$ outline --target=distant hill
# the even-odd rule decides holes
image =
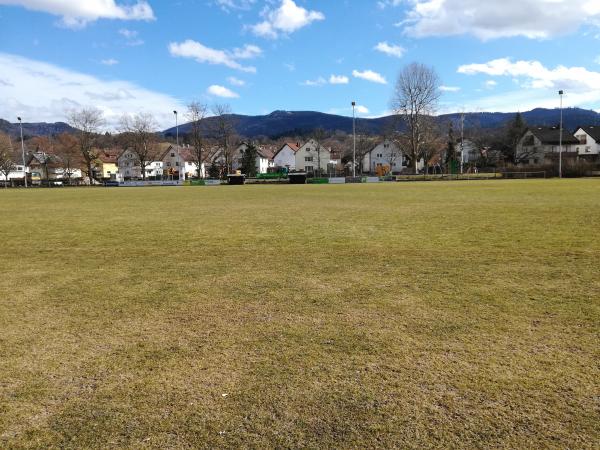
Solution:
[[[258,116],[230,115],[239,135],[251,138],[259,136],[265,136],[273,138],[307,134],[320,127],[330,132],[340,131],[347,133],[352,133],[352,118],[350,117],[307,111],[276,111],[268,115]],[[485,129],[491,129],[503,126],[514,117],[516,113],[496,113],[485,112],[481,113],[465,113],[465,127],[477,126]],[[568,130],[573,130],[578,126],[584,124],[593,124],[600,125],[600,114],[594,111],[576,108],[568,108],[563,111],[564,128]],[[546,126],[557,125],[560,120],[560,113],[558,109],[545,109],[539,108],[521,114],[529,125],[542,125]],[[356,123],[357,129],[362,133],[369,133],[374,134],[381,133],[385,126],[399,117],[393,116],[371,119],[357,119]],[[449,122],[459,123],[461,114],[456,113],[437,116],[436,120],[441,124]],[[184,124],[179,127],[180,134],[188,133],[191,128],[189,124]],[[204,123],[208,134],[214,118],[208,118]],[[170,136],[175,134],[175,127],[164,131],[165,135]]]
[[[352,118],[344,116],[308,111],[275,111],[270,114],[258,116],[231,115],[238,134],[250,138],[261,136],[276,138],[285,136],[308,135],[315,129],[320,127],[329,132],[352,133]],[[493,129],[503,126],[514,117],[515,113],[504,113],[482,112],[482,113],[465,113],[465,128],[476,126],[485,129]],[[576,108],[564,109],[564,128],[573,131],[578,125],[600,125],[600,114],[592,110]],[[23,123],[24,137],[56,135],[65,132],[74,132],[73,128],[62,122],[54,123]],[[521,113],[528,125],[556,126],[560,121],[559,109],[537,109]],[[382,132],[386,125],[398,119],[395,115],[371,119],[356,119],[357,132],[364,133],[377,134]],[[15,136],[19,136],[19,124],[0,119],[0,130]],[[460,121],[460,113],[437,115],[437,123],[444,124],[451,121],[458,125]],[[188,133],[192,127],[188,124],[183,124],[178,128],[181,135]],[[205,120],[205,133],[210,134],[211,123],[215,123],[213,117]],[[175,136],[175,127],[163,131],[164,136]]]
[[[71,133],[76,130],[64,122],[48,123],[42,122],[40,123],[23,123],[23,133],[25,138],[37,136],[48,136],[60,134],[64,132]],[[0,131],[8,134],[12,136],[20,136],[20,130],[19,123],[11,123],[0,118]]]

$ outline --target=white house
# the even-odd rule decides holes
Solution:
[[[119,176],[122,179],[137,179],[142,178],[142,169],[137,155],[131,149],[127,149],[120,154],[117,160]],[[158,178],[163,176],[163,163],[159,156],[157,156],[151,161],[149,161],[144,169],[145,170],[146,178],[151,177]]]
[[[401,172],[403,168],[407,165],[408,161],[404,156],[401,150],[394,142],[387,140],[380,143],[367,153],[364,155],[362,163],[362,169],[364,173],[371,173],[381,175],[397,172]]]
[[[320,166],[321,173],[325,174],[328,173],[328,167],[332,164],[331,151],[318,143],[315,139],[311,139],[300,147],[298,151],[295,154],[295,166],[297,170],[302,170],[310,174],[314,174]]]
[[[574,134],[580,145],[575,145],[575,149],[580,157],[587,157],[591,159],[597,159],[600,154],[600,126],[587,126],[583,127],[579,127]]]
[[[295,156],[299,149],[299,144],[295,143],[288,142],[283,145],[275,154],[273,157],[273,163],[274,167],[278,167],[287,168],[291,170],[296,170],[296,160]]]
[[[274,166],[273,160],[269,157],[267,149],[264,149],[260,147],[256,147],[257,149],[257,155],[255,160],[257,173],[267,173],[269,168]],[[233,161],[232,166],[233,170],[240,170],[242,166],[243,153],[247,150],[249,144],[243,141],[236,149],[233,156]]]
[[[517,144],[516,159],[518,163],[527,164],[540,164],[544,163],[546,159],[551,159],[557,156],[560,150],[560,131],[558,127],[532,127],[527,130]],[[567,156],[577,155],[576,147],[581,145],[580,141],[567,131],[563,129],[562,142],[562,152]]]
[[[24,167],[22,162],[18,163],[13,160],[14,165],[12,169],[8,174],[7,177],[4,172],[0,172],[0,180],[4,182],[5,181],[12,181],[22,183],[24,183],[25,172],[29,173],[29,169]]]
[[[160,157],[162,163],[163,175],[175,179],[184,179],[198,176],[198,171],[193,152],[194,149],[188,145],[176,147],[178,146],[169,145]],[[205,177],[205,163],[202,163],[201,168],[201,177]]]

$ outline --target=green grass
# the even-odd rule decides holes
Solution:
[[[597,448],[600,438],[600,179],[506,181],[361,185],[16,190],[0,191],[0,448],[188,448],[192,447],[415,448]]]

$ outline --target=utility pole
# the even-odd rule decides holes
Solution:
[[[355,110],[356,102],[352,100],[353,118],[353,177],[356,177],[356,136],[355,117]]]
[[[28,186],[27,176],[26,165],[24,147],[23,130],[22,125],[22,121],[21,117],[18,117],[18,119],[20,126],[21,147],[22,153],[23,170],[24,174],[24,180],[25,188],[29,187]]]
[[[560,89],[559,93],[560,99],[560,119],[559,142],[559,178],[562,178],[562,149],[563,127],[563,97],[564,91]]]
[[[179,139],[178,120],[178,113],[175,109],[173,112],[175,116],[176,128],[176,139],[177,155],[177,159],[180,160]],[[179,171],[179,179],[181,179],[181,175],[182,169],[180,166]],[[171,173],[171,181],[173,177]]]
[[[461,174],[463,174],[464,158],[464,126],[465,116],[464,112],[462,113],[461,114],[461,170]]]

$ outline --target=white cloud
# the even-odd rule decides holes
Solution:
[[[231,10],[249,10],[255,4],[255,0],[215,0],[216,4],[222,8],[223,10],[228,12]]]
[[[257,35],[269,38],[276,38],[283,34],[290,34],[310,24],[315,21],[320,21],[325,19],[324,14],[318,11],[311,11],[299,6],[292,0],[281,0],[279,7],[275,9],[266,8],[262,13],[264,20],[250,27],[251,30]]]
[[[0,52],[0,65],[5,83],[0,83],[0,117],[7,118],[21,116],[28,122],[45,121],[49,122],[64,121],[68,109],[93,106],[102,110],[107,121],[108,128],[116,128],[121,115],[145,112],[152,113],[163,128],[171,125],[172,119],[171,111],[175,109],[185,110],[185,105],[174,97],[144,88],[131,82],[115,80],[106,81],[93,76],[69,70],[50,64],[10,54]]]
[[[119,34],[123,36],[126,40],[125,44],[129,46],[136,46],[143,45],[144,41],[142,39],[138,38],[138,32],[134,30],[124,29],[120,29]]]
[[[322,86],[328,83],[326,79],[322,77],[318,77],[317,79],[313,80],[307,80],[301,83],[301,85],[308,86],[316,87],[317,86]]]
[[[371,70],[357,71],[359,70],[353,70],[352,75],[356,78],[360,78],[372,82],[382,84],[387,84],[386,79],[380,74]]]
[[[102,65],[112,66],[118,64],[119,62],[118,60],[111,58],[109,59],[105,59],[100,61]]]
[[[494,80],[488,80],[485,82],[485,86],[490,89],[496,87],[498,83]]]
[[[207,89],[207,93],[211,95],[220,97],[225,98],[239,98],[238,94],[223,86],[217,85],[212,85]]]
[[[293,72],[296,70],[296,67],[294,63],[284,63],[283,65],[288,71]]]
[[[252,58],[261,54],[261,49],[255,46],[247,45],[241,49],[237,48],[232,51],[221,50],[209,48],[198,42],[189,39],[180,43],[169,43],[169,50],[171,55],[186,58],[191,58],[201,63],[206,63],[216,65],[223,65],[230,68],[246,72],[255,73],[257,68],[250,66],[244,66],[237,61],[237,59],[245,59]]]
[[[384,41],[377,44],[374,49],[378,51],[393,57],[401,58],[405,54],[405,49],[398,45],[391,45]]]
[[[575,31],[585,24],[597,25],[600,18],[600,2],[596,0],[514,0],[492,1],[470,0],[411,0],[412,5],[405,20],[396,25],[404,27],[405,33],[415,37],[438,36],[470,34],[484,40],[507,37],[522,36],[529,38],[547,38]]]
[[[523,79],[527,80],[525,86],[532,88],[543,88],[564,89],[579,92],[583,92],[591,90],[600,90],[600,72],[592,72],[583,67],[572,67],[558,66],[553,69],[546,68],[538,61],[524,61],[524,60],[513,62],[508,58],[503,58],[490,61],[483,64],[472,64],[460,66],[457,72],[468,75],[483,74],[490,76],[509,76],[513,78]]]
[[[137,20],[153,20],[155,17],[152,9],[146,1],[142,0],[136,2],[132,4],[117,4],[115,0],[0,0],[0,4],[22,6],[29,10],[45,12],[62,17],[62,23],[66,26],[76,28],[84,27],[87,23],[102,19]]]
[[[447,86],[443,85],[439,87],[440,91],[445,92],[457,92],[461,90],[461,88],[459,87],[451,86]]]
[[[252,59],[262,55],[262,49],[255,45],[250,45],[246,44],[243,48],[235,48],[232,53],[233,58],[238,59]]]
[[[509,77],[517,82],[521,89],[479,99],[472,102],[471,109],[477,108],[486,111],[507,111],[526,110],[538,107],[552,108],[558,106],[558,90],[565,90],[565,106],[596,107],[600,99],[600,72],[594,72],[582,67],[572,67],[558,66],[554,68],[548,68],[537,61],[518,61],[512,62],[508,57],[481,64],[471,64],[458,67],[458,72],[467,75],[475,75],[479,74],[495,77]]]
[[[329,83],[332,84],[348,84],[350,79],[346,76],[342,75],[334,75],[332,74],[329,79]]]
[[[356,112],[359,114],[367,114],[370,112],[368,108],[362,105],[357,105],[355,108]]]
[[[244,81],[232,76],[231,76],[227,78],[227,79],[230,84],[236,86],[243,86],[247,83]]]

